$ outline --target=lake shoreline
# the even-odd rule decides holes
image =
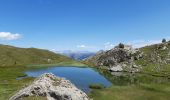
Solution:
[[[2,88],[0,90],[0,94],[4,94],[0,99],[2,98],[3,99],[8,98],[17,91],[23,86],[31,82],[36,78],[32,77],[27,77],[23,79],[19,80],[16,80],[17,77],[25,77],[26,74],[23,73],[26,71],[31,70],[35,71],[38,70],[54,68],[54,66],[49,66],[51,67],[43,67],[39,69],[40,68],[23,67],[10,67],[4,68],[4,67],[0,69],[2,73],[1,74],[5,77],[7,78],[6,81],[5,83],[0,84],[0,85]],[[100,89],[94,89],[88,93],[90,97],[95,98],[97,98],[93,100],[98,100],[97,96],[96,97],[96,93],[100,93],[99,94],[103,92],[112,91],[112,89],[118,90],[117,89],[117,88],[121,88],[120,93],[127,89],[127,88],[131,89],[132,87],[135,91],[135,89],[138,89],[142,91],[148,92],[151,90],[146,90],[146,88],[152,89],[152,88],[157,90],[160,91],[164,91],[158,87],[169,88],[170,83],[169,82],[165,82],[165,85],[159,86],[161,85],[156,84],[152,86],[149,86],[152,84],[150,83],[145,84],[145,83],[141,85],[142,84],[132,85],[134,84],[129,85],[123,84],[120,85],[121,82],[115,80],[122,80],[121,78],[119,79],[118,77],[114,77],[114,75],[111,75],[109,71],[101,69],[99,69],[92,67],[87,66],[81,67],[74,66],[75,67],[78,68],[88,68],[92,69],[98,73],[102,75],[108,80],[114,84],[114,85],[104,88]],[[128,77],[125,77],[125,80],[127,80],[121,83],[126,83],[131,82]],[[4,90],[7,91],[8,95],[3,93]],[[5,80],[4,78],[0,78],[1,82],[4,80]],[[8,92],[7,89],[9,89],[9,88],[13,90],[11,91]],[[147,78],[145,77],[141,77],[142,80]],[[167,78],[165,77],[155,77],[157,78]],[[57,68],[62,66],[55,66]],[[72,68],[73,66],[68,66],[70,67],[68,68]],[[114,96],[115,92],[111,94]],[[8,84],[8,87],[6,87],[6,84]],[[141,73],[137,73],[134,75],[139,74]],[[63,66],[62,65],[63,68],[67,66]],[[106,97],[103,95],[102,95],[102,97]],[[0,76],[0,77],[4,77],[3,76]],[[9,73],[11,74],[6,74]],[[12,83],[14,84],[9,84]],[[108,94],[107,96],[109,97]],[[2,70],[3,68],[3,72]],[[154,77],[156,76],[152,76]],[[9,77],[8,79],[7,77]],[[137,79],[136,77],[135,79]],[[166,90],[165,92],[167,92]],[[157,100],[156,98],[155,100]],[[5,74],[2,74],[3,73]],[[166,85],[167,84],[169,85]]]

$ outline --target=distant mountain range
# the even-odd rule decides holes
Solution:
[[[74,51],[70,50],[66,50],[64,51],[55,51],[55,52],[66,56],[72,58],[76,60],[83,60],[90,57],[90,56],[94,56],[96,53],[97,52],[83,51]]]

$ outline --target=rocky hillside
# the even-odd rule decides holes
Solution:
[[[47,50],[32,48],[20,48],[7,45],[0,45],[0,66],[15,66],[22,65],[39,64],[53,64],[65,61],[65,62],[70,61],[71,61],[73,60],[69,58],[62,55],[56,54]]]
[[[158,74],[163,73],[160,75],[170,75],[170,42],[163,42],[163,43],[152,45],[137,49],[134,49],[130,46],[122,44],[120,44],[114,48],[110,50],[99,53],[92,57],[88,58],[85,62],[87,64],[101,68],[102,67],[109,69],[111,71],[123,71],[134,72],[138,72],[151,73],[155,75]]]
[[[28,98],[34,98],[34,99],[31,100],[35,100],[35,98],[36,97],[41,97],[45,98],[49,100],[89,100],[88,96],[83,92],[74,86],[70,81],[63,78],[56,77],[56,76],[50,73],[47,73],[40,76],[40,77],[36,79],[33,83],[26,87],[21,90],[9,99],[10,100],[26,100]]]
[[[136,65],[143,67],[141,71],[146,73],[150,73],[156,75],[166,76],[170,76],[170,40],[169,42],[165,42],[158,44],[156,44],[144,47],[139,49],[139,50],[143,52],[143,58],[135,61]]]
[[[135,63],[132,62],[135,60],[137,60],[141,58],[142,57],[142,53],[138,50],[137,49],[133,49],[131,46],[122,44],[120,44],[114,48],[110,50],[101,52],[92,57],[88,58],[85,62],[86,63],[92,65],[92,66],[101,67],[107,68],[112,71],[124,71],[122,70],[131,71],[137,71],[136,69],[132,69],[135,65],[136,67]]]

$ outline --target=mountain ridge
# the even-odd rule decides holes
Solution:
[[[73,59],[78,60],[78,61],[83,60],[91,56],[93,56],[97,53],[96,52],[88,51],[74,51],[70,50],[66,50],[64,51],[57,51],[59,52],[56,51],[55,53],[63,55]]]

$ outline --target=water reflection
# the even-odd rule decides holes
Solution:
[[[166,77],[158,77],[146,74],[136,73],[120,72],[111,72],[100,70],[99,72],[104,75],[107,79],[113,83],[113,85],[129,85],[138,84],[145,83],[150,84],[154,83],[161,84],[166,83],[170,83],[170,79]]]

